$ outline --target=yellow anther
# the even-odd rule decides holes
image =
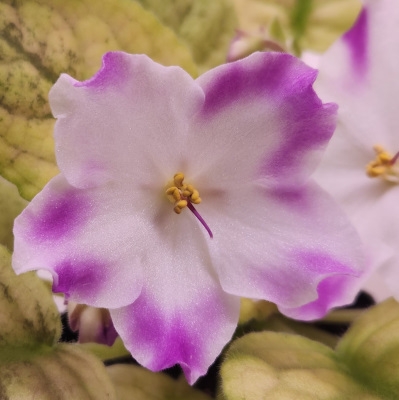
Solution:
[[[371,177],[377,177],[383,175],[386,169],[384,166],[380,166],[373,164],[375,163],[371,163],[367,165],[366,170],[368,176]]]
[[[170,186],[166,189],[165,193],[170,202],[174,203],[174,211],[178,214],[180,214],[183,208],[187,207],[187,203],[199,204],[201,201],[198,190],[196,190],[192,184],[183,184],[184,178],[184,173],[178,173],[174,175],[173,182],[169,182]]]
[[[186,200],[181,200],[177,202],[176,201],[174,209],[175,213],[180,214],[183,208],[187,207],[187,203],[188,204]]]
[[[398,183],[399,179],[399,171],[398,166],[396,162],[398,155],[393,156],[388,152],[380,145],[374,145],[373,148],[376,154],[375,159],[369,163],[366,167],[366,172],[369,177],[380,177],[390,182]]]
[[[192,185],[188,185],[184,184],[181,189],[182,190],[182,194],[186,197],[192,196],[191,195],[193,191]]]
[[[176,187],[181,188],[183,184],[184,178],[184,174],[179,172],[180,173],[175,174],[174,177],[174,181]]]
[[[166,194],[169,200],[173,203],[180,200],[181,198],[181,194],[178,188],[173,186],[166,190]]]
[[[392,157],[389,153],[385,152],[382,152],[378,154],[378,158],[381,163],[385,164],[389,164],[392,158]]]
[[[200,199],[199,192],[196,190],[194,190],[190,197],[190,200],[195,204],[199,204],[201,201],[201,197]]]
[[[203,226],[206,230],[211,238],[213,238],[213,234],[211,230],[205,221],[196,209],[193,204],[199,204],[201,201],[198,190],[195,189],[193,185],[189,184],[183,184],[184,178],[185,178],[183,173],[179,172],[174,175],[173,180],[174,181],[167,183],[165,193],[167,197],[174,205],[174,211],[176,214],[180,214],[184,208],[188,208]]]

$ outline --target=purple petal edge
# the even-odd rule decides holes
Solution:
[[[333,103],[323,104],[312,87],[319,72],[308,66],[298,59],[288,54],[276,53],[255,53],[245,59],[221,66],[204,74],[196,80],[205,92],[205,101],[201,112],[202,118],[207,119],[215,117],[226,108],[235,109],[248,102],[255,102],[261,107],[265,103],[265,112],[272,104],[281,123],[282,145],[271,154],[266,157],[259,169],[259,175],[272,175],[280,178],[282,174],[292,175],[292,169],[303,163],[312,149],[320,149],[326,146],[334,131],[336,124],[337,105]],[[318,159],[317,154],[310,163],[309,173],[313,171]],[[267,126],[265,126],[265,136],[267,133]],[[285,181],[278,178],[279,182]]]
[[[240,103],[246,98],[252,99],[261,96],[267,96],[276,98],[282,101],[293,93],[305,90],[315,81],[318,72],[291,55],[279,53],[268,52],[266,53],[255,53],[244,59],[218,67],[204,74],[196,81],[203,87],[205,94],[205,102],[202,111],[203,115],[217,115],[223,108],[235,103]]]
[[[344,263],[339,260],[334,258],[327,254],[311,252],[298,252],[298,266],[302,266],[312,274],[318,274],[321,278],[317,286],[317,299],[297,308],[291,309],[280,308],[281,312],[286,315],[293,318],[303,320],[311,320],[320,318],[326,315],[329,310],[334,307],[346,305],[353,302],[357,290],[354,290],[354,283],[359,283],[358,277],[362,274],[358,271],[354,270]]]
[[[338,107],[335,103],[322,104],[313,89],[310,86],[302,99],[298,97],[288,101],[285,106],[288,111],[289,119],[284,130],[283,134],[285,138],[283,145],[264,161],[260,169],[260,175],[273,175],[280,176],[284,172],[290,175],[292,169],[301,164],[304,160],[304,154],[308,153],[311,149],[321,149],[328,144],[336,126],[336,118]]]
[[[364,6],[354,25],[347,33],[343,35],[343,41],[347,44],[350,55],[351,64],[356,76],[359,78],[363,78],[367,72],[368,66],[368,24],[368,14],[367,10]]]
[[[354,300],[359,288],[355,285],[359,284],[357,276],[343,275],[333,275],[322,280],[317,287],[318,298],[314,301],[297,308],[289,309],[283,308],[279,308],[283,314],[291,318],[305,321],[309,321],[319,319],[325,316],[332,308],[351,304]]]
[[[203,339],[197,330],[188,327],[182,315],[178,314],[167,320],[156,307],[151,307],[141,296],[134,305],[137,306],[134,317],[131,321],[131,330],[135,332],[135,336],[140,339],[140,346],[150,352],[157,352],[145,366],[153,371],[159,371],[177,364],[181,365],[188,380],[192,379],[192,370],[197,369],[204,364],[203,356],[201,351]]]
[[[104,55],[102,61],[102,66],[94,76],[87,80],[80,82],[73,83],[75,87],[91,87],[100,89],[105,87],[119,84],[123,84],[128,78],[129,72],[129,63],[124,61],[130,56],[123,52],[116,51],[114,52],[109,52]]]
[[[118,310],[111,310],[111,315],[116,328],[126,347],[140,364],[155,372],[180,364],[188,382],[192,384],[201,376],[205,374],[212,363],[232,336],[238,320],[239,304],[238,298],[226,295],[222,301],[214,296],[204,293],[204,299],[191,305],[180,306],[169,314],[165,314],[155,302],[142,293],[140,297],[130,306],[124,309],[123,314],[118,313]],[[231,301],[235,301],[237,315],[230,315]]]
[[[355,278],[359,276],[359,272],[353,269],[344,262],[327,253],[305,249],[297,249],[299,250],[289,252],[286,259],[287,267],[284,271],[273,268],[264,268],[260,267],[252,271],[253,276],[253,280],[256,284],[253,289],[259,293],[257,299],[266,299],[279,305],[283,313],[285,309],[291,310],[295,308],[307,307],[307,304],[319,303],[324,305],[319,310],[317,317],[322,317],[331,307],[335,305],[330,302],[334,300],[332,289],[328,292],[331,294],[326,297],[326,292],[320,292],[320,287],[323,288],[322,282],[332,279],[334,277],[343,277],[345,282],[348,278]],[[337,287],[335,300],[341,304],[345,302],[342,298],[342,287]],[[300,319],[310,319],[305,317],[290,314],[289,316]],[[295,275],[295,279],[291,278]],[[245,296],[249,297],[246,293]]]

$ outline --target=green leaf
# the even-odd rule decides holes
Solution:
[[[338,358],[344,362],[350,371],[351,375],[357,380],[377,393],[383,398],[392,399],[399,399],[399,305],[394,299],[390,299],[370,309],[357,320],[339,343],[336,350]]]
[[[244,298],[242,298],[240,312],[239,325],[234,335],[240,337],[249,332],[268,331],[280,332],[298,334],[322,343],[332,348],[336,346],[338,339],[339,338],[322,330],[317,328],[311,324],[293,320],[286,317],[279,313],[275,304],[261,300],[256,301]]]
[[[4,179],[0,175],[0,244],[5,246],[11,251],[13,247],[13,236],[12,232],[13,228],[13,223],[16,216],[19,215],[26,205],[27,202],[21,198],[16,187]]]
[[[343,399],[350,399],[345,392],[350,387],[350,392],[362,398],[365,392],[348,377],[339,371],[334,359],[334,351],[321,344],[299,336],[289,334],[269,332],[249,334],[233,343],[227,354],[226,359],[221,368],[222,386],[225,398],[229,400],[254,400],[270,398],[274,400],[291,399]]]
[[[269,317],[278,312],[276,305],[270,302],[262,300],[257,301],[245,298],[241,298],[241,303],[239,320],[239,324],[244,324],[252,320],[258,320],[263,321],[268,319]]]
[[[333,348],[335,347],[339,338],[318,328],[313,325],[294,320],[287,318],[282,315],[277,314],[272,316],[265,321],[259,321],[255,324],[253,324],[254,329],[259,330],[265,330],[277,332],[291,333],[303,336],[309,339],[314,340],[328,346],[328,347]]]
[[[310,50],[318,52],[323,52],[336,40],[353,25],[360,11],[362,4],[360,0],[326,0],[322,1],[316,0],[311,0],[311,8],[307,16],[308,18],[304,28],[295,38],[298,48],[302,50]],[[303,0],[296,0],[299,2]]]
[[[165,24],[173,29],[179,37],[183,39],[190,49],[193,55],[195,61],[201,71],[205,71],[213,67],[226,62],[228,48],[237,27],[237,20],[233,6],[229,0],[203,0],[199,1],[187,0],[137,0],[146,8],[150,10]]]
[[[55,305],[51,294],[46,286],[37,276],[34,272],[16,276],[10,265],[10,256],[7,250],[4,246],[0,246],[0,350],[0,363],[8,360],[9,353],[5,351],[6,347],[15,349],[15,357],[19,357],[19,348],[25,347],[46,346],[52,346],[59,338],[61,330],[61,324],[58,310]]]
[[[131,0],[67,0],[3,0],[0,5],[0,174],[10,181],[16,184],[22,196],[29,200],[58,172],[55,160],[52,133],[54,123],[47,100],[48,91],[61,73],[65,72],[80,80],[88,78],[100,68],[102,55],[108,50],[122,50],[132,53],[145,53],[157,61],[167,65],[180,65],[193,75],[196,75],[196,67],[187,48],[170,29],[162,25],[153,15]]]
[[[392,299],[371,309],[356,320],[351,328],[338,344],[335,351],[327,346],[300,336],[284,333],[267,332],[251,333],[233,342],[227,353],[221,368],[222,388],[219,398],[228,400],[287,399],[321,399],[325,400],[368,399],[399,399],[399,393],[399,320],[399,304]]]
[[[83,349],[91,353],[100,359],[104,361],[121,358],[122,357],[131,356],[130,352],[126,349],[120,337],[118,337],[113,345],[111,346],[95,343],[85,343],[79,344]]]
[[[187,382],[182,378],[175,380],[162,373],[154,373],[138,366],[130,365],[114,365],[106,368],[115,386],[118,400],[189,400],[212,400],[207,395],[189,386]]]
[[[304,0],[233,0],[239,20],[239,25],[242,30],[255,32],[262,28],[271,28],[270,32],[273,38],[280,41],[284,38],[287,43],[291,43],[291,50],[299,55],[305,50],[310,50],[318,52],[323,52],[342,34],[352,26],[361,8],[361,0]],[[277,23],[279,29],[277,34],[275,28]]]
[[[59,345],[55,348],[44,350],[34,357],[26,357],[22,360],[1,365],[0,374],[0,399],[5,400],[69,400],[73,399],[96,400],[115,400],[115,390],[101,362],[93,356],[84,352],[76,345]]]
[[[5,246],[0,246],[0,399],[5,400],[29,400],[33,399],[48,400],[64,400],[77,399],[110,400],[115,399],[114,389],[102,363],[92,355],[86,353],[77,345],[57,345],[61,330],[60,317],[49,290],[34,272],[16,276],[10,265],[10,256]]]

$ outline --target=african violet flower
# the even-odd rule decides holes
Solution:
[[[336,197],[350,217],[368,247],[374,268],[379,266],[387,285],[391,287],[393,293],[399,300],[399,215],[396,211],[399,198],[399,164],[398,160],[399,142],[399,116],[397,108],[399,99],[398,58],[396,50],[399,46],[399,3],[394,0],[369,0],[364,2],[364,7],[354,27],[339,40],[322,59],[317,87],[323,99],[338,102],[339,106],[337,131],[328,147],[325,157],[316,175],[319,182]]]
[[[70,329],[75,332],[78,331],[78,339],[79,343],[83,343],[94,342],[111,346],[115,341],[118,335],[115,329],[108,309],[91,307],[83,304],[79,304],[69,301],[67,306],[68,314],[68,321]]]
[[[76,302],[109,309],[115,328],[134,357],[143,365],[155,371],[180,363],[190,383],[204,373],[233,335],[239,315],[239,296],[273,301],[285,315],[303,319],[320,318],[329,308],[353,301],[363,266],[360,241],[333,201],[308,178],[335,127],[336,105],[323,105],[311,87],[317,73],[292,56],[274,53],[257,53],[243,60],[215,68],[195,80],[179,67],[163,67],[145,56],[113,52],[105,55],[102,68],[93,78],[81,83],[63,74],[49,93],[53,113],[58,120],[55,127],[56,155],[61,174],[52,179],[15,222],[15,250],[13,264],[18,273],[39,268],[47,268],[54,276],[53,290]]]

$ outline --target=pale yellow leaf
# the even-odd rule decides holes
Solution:
[[[220,64],[225,63],[230,42],[233,37],[238,24],[234,8],[230,0],[203,0],[199,1],[193,0],[137,0],[145,7],[153,12],[163,23],[172,28],[181,39],[188,45],[199,68],[202,72]]]
[[[288,48],[300,55],[303,51],[308,50],[319,52],[323,52],[341,35],[352,26],[361,8],[361,0],[233,0],[239,20],[239,25],[242,30],[255,33],[262,29],[269,31],[270,27],[271,38],[281,41],[281,34],[274,36],[273,24],[278,23],[279,28],[282,32]]]
[[[61,328],[60,317],[50,292],[44,283],[33,272],[16,276],[10,265],[10,255],[8,251],[5,247],[0,245],[0,363],[6,358],[15,356],[19,357],[18,352],[18,348],[40,346],[44,345],[51,346],[59,339]],[[11,349],[8,355],[7,349]]]
[[[11,251],[13,247],[13,223],[15,218],[23,209],[26,205],[26,201],[20,197],[18,191],[14,185],[4,179],[0,175],[0,244],[5,246]]]
[[[77,345],[59,345],[52,349],[43,350],[33,356],[0,365],[0,399],[6,400],[116,400],[115,390],[101,362],[93,356],[82,351]]]
[[[221,371],[223,380],[222,385],[225,397],[229,400],[246,400],[271,399],[278,400],[294,398],[299,399],[316,399],[320,400],[347,399],[345,391],[348,386],[358,394],[362,394],[362,390],[348,377],[339,371],[335,362],[333,350],[319,343],[294,335],[270,332],[248,334],[231,345]]]
[[[191,387],[182,377],[177,380],[171,378],[163,373],[155,373],[138,366],[132,365],[114,365],[107,368],[108,373],[115,386],[117,394],[118,400],[211,400],[207,395]]]

